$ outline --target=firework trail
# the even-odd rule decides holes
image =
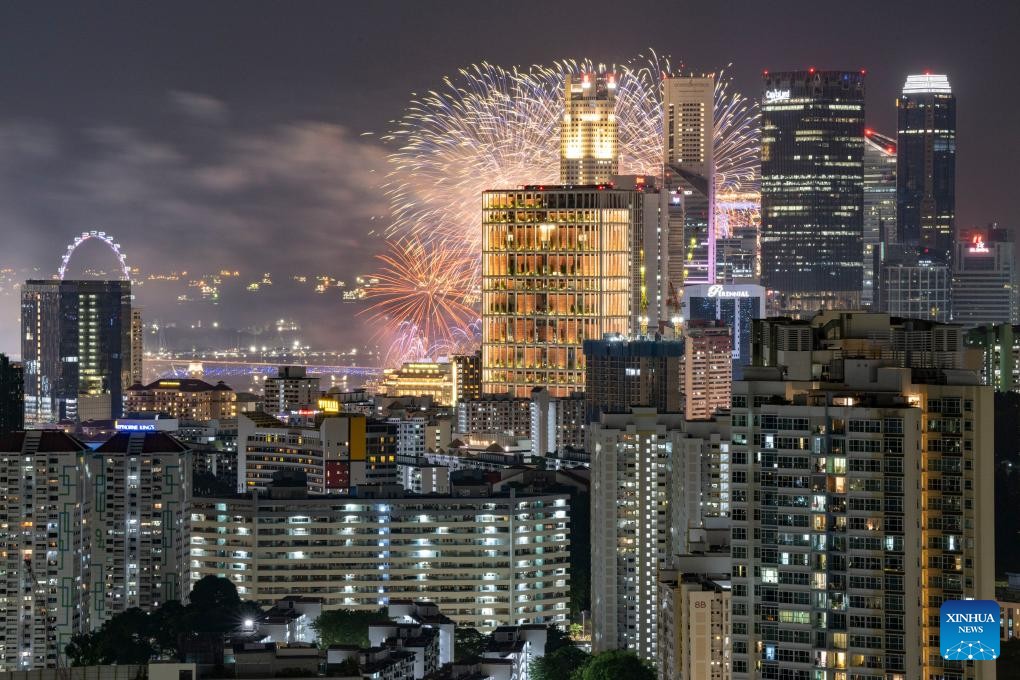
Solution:
[[[620,173],[661,175],[662,137],[662,77],[678,73],[667,58],[651,52],[626,63],[608,66],[587,60],[563,60],[544,66],[506,68],[484,62],[461,69],[454,77],[445,77],[442,87],[415,97],[393,131],[383,139],[396,147],[389,157],[392,168],[385,187],[393,218],[388,234],[402,243],[408,239],[450,251],[444,265],[458,270],[462,302],[476,298],[479,289],[481,244],[481,195],[484,190],[531,184],[555,184],[559,173],[559,132],[563,109],[563,85],[565,76],[596,72],[616,73],[619,163]],[[744,222],[745,207],[758,199],[759,113],[755,102],[731,90],[729,78],[721,70],[717,75],[715,141],[717,196],[727,219],[716,221],[727,228]],[[422,306],[404,307],[408,291],[392,287],[375,289],[378,307],[385,307],[391,333],[408,332],[399,325],[408,321],[427,338],[424,350],[451,335],[450,319],[421,317]],[[397,297],[391,304],[385,300],[389,294]]]

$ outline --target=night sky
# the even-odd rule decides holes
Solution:
[[[628,60],[650,47],[699,72],[730,64],[739,91],[757,97],[762,69],[867,68],[869,126],[895,135],[894,99],[908,72],[947,73],[958,99],[957,224],[1020,224],[1014,173],[1020,162],[1018,134],[1020,2],[736,2],[347,2],[219,2],[5,2],[0,14],[0,267],[39,268],[42,277],[54,271],[66,243],[83,229],[98,228],[114,234],[143,271],[236,269],[277,273],[362,273],[379,244],[366,234],[386,215],[386,202],[377,191],[387,150],[364,132],[385,133],[413,92],[438,87],[442,77],[473,61],[525,65],[585,56],[606,63]],[[16,297],[0,296],[0,351],[18,355]],[[350,312],[337,305],[326,316],[341,317]]]

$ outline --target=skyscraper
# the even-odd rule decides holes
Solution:
[[[715,172],[714,163],[714,102],[715,76],[664,78],[663,85],[663,160],[667,202],[664,213],[667,218],[669,281],[678,289],[685,284],[715,282],[716,240],[714,217]]]
[[[22,357],[25,375],[25,420],[31,425],[70,420],[110,419],[121,416],[123,392],[131,383],[131,285],[129,281],[53,280],[29,280],[22,289],[21,306],[22,330]]]
[[[618,147],[617,124],[615,112],[617,84],[613,73],[582,74],[579,80],[567,75],[565,82],[565,106],[560,135],[560,183],[566,185],[587,185],[608,182],[612,176],[618,173]]]
[[[530,186],[514,190],[484,191],[482,281],[482,392],[495,393],[510,392],[519,397],[528,397],[534,387],[547,387],[553,396],[564,397],[584,388],[584,339],[601,338],[605,333],[628,334],[633,318],[631,307],[632,238],[638,213],[635,202],[644,200],[642,192],[613,189],[606,185],[582,187]]]
[[[140,308],[136,306],[131,309],[131,347],[130,374],[129,385],[141,384],[144,380],[143,365],[144,349],[143,351],[144,325]]]
[[[897,238],[896,227],[896,166],[897,160],[895,140],[868,128],[865,132],[864,161],[863,271],[862,306],[869,307],[876,303],[879,296],[879,285],[877,280],[881,273],[881,264],[884,259],[883,246],[895,244]]]
[[[862,289],[862,271],[864,112],[864,71],[820,71],[812,68],[806,71],[784,72],[765,72],[762,102],[762,283],[769,291],[772,310],[792,314],[824,308],[858,308]]]
[[[0,434],[23,429],[24,425],[24,378],[21,364],[11,362],[5,354],[0,354]]]
[[[955,245],[952,284],[953,321],[969,327],[985,324],[1020,324],[1020,291],[1018,285],[1015,258],[1013,230],[998,228],[994,225],[987,229],[963,229]]]
[[[897,99],[898,121],[897,154],[897,226],[899,242],[928,248],[938,263],[949,266],[953,245],[955,221],[956,101],[946,75],[908,75],[901,96]]]
[[[809,321],[774,319],[756,322],[756,362],[732,388],[731,511],[733,678],[818,678],[818,668],[836,669],[823,677],[932,678],[982,678],[982,665],[943,661],[939,652],[939,606],[948,599],[990,599],[994,593],[994,450],[992,438],[992,388],[980,385],[976,373],[963,369],[962,328],[925,321],[891,319],[886,314],[826,312]]]

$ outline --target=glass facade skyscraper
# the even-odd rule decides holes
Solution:
[[[862,288],[863,170],[864,136],[864,73],[856,71],[807,71],[765,73],[762,106],[762,284],[770,291],[770,303],[775,311],[796,314],[803,310],[859,306]]]
[[[131,381],[131,285],[129,281],[71,280],[30,280],[23,285],[21,300],[22,326],[22,356],[24,372],[25,418],[27,425],[37,425],[62,421],[102,420],[119,417],[122,411],[123,392]]]
[[[879,298],[879,283],[881,264],[884,258],[883,246],[895,243],[897,202],[896,197],[896,141],[871,129],[865,129],[864,168],[863,258],[863,277],[862,304],[866,307],[873,305]]]
[[[897,102],[898,120],[897,179],[897,225],[899,242],[927,248],[935,261],[949,265],[954,238],[955,203],[956,102],[946,75],[909,75]]]

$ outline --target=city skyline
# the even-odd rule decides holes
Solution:
[[[1009,166],[1012,147],[992,142],[1013,92],[995,93],[1002,106],[981,106],[992,99],[989,70],[953,42],[924,40],[951,31],[977,34],[995,18],[954,17],[947,11],[912,20],[917,30],[895,45],[850,40],[851,34],[837,30],[825,40],[770,41],[766,51],[714,44],[687,28],[671,35],[651,22],[641,30],[602,41],[598,50],[568,34],[551,46],[539,40],[488,41],[484,50],[463,26],[473,19],[451,5],[424,13],[410,6],[388,26],[398,36],[422,25],[463,38],[420,59],[420,46],[397,40],[390,69],[380,65],[364,47],[378,37],[380,26],[370,9],[351,15],[321,5],[298,17],[258,5],[240,14],[188,5],[167,17],[156,9],[81,16],[72,27],[70,14],[48,16],[36,9],[8,9],[2,30],[16,62],[31,63],[32,81],[16,69],[0,73],[8,101],[0,121],[4,199],[0,219],[11,238],[0,266],[37,271],[14,278],[45,278],[55,271],[62,247],[84,229],[101,229],[116,236],[128,252],[128,262],[148,273],[171,271],[207,272],[243,268],[245,277],[328,274],[349,279],[371,272],[373,255],[383,252],[381,234],[387,226],[389,207],[379,192],[391,148],[378,141],[416,93],[440,86],[443,78],[476,60],[502,65],[548,63],[575,54],[611,64],[654,49],[699,74],[726,64],[735,89],[750,98],[758,97],[762,68],[868,68],[866,123],[889,134],[896,129],[894,100],[907,74],[930,70],[948,74],[961,101],[957,224],[962,227],[1017,223],[1017,213],[998,168]],[[278,286],[258,307],[274,311],[290,306],[297,316],[321,322],[314,341],[362,345],[371,339],[363,316],[354,324],[338,323],[352,308],[283,290]],[[0,351],[17,356],[17,296],[5,289],[0,299]],[[297,44],[291,34],[323,35],[306,17],[317,16],[325,27],[342,14],[359,40]],[[153,32],[154,24],[175,26],[195,21],[195,48],[184,55]],[[172,317],[176,303],[139,286],[136,299],[156,318]],[[796,34],[797,21],[785,26],[753,6],[741,8],[767,35]],[[222,324],[242,328],[257,321],[233,304],[217,310]],[[740,26],[726,23],[714,8],[703,8],[704,25],[739,35]],[[61,41],[41,29],[46,21],[67,22]],[[572,20],[600,33],[610,29],[583,15]],[[992,35],[982,56],[1009,49]],[[278,248],[282,238],[299,233],[299,247]],[[272,44],[276,67],[266,64],[261,44]],[[230,39],[230,53],[216,54],[217,36]],[[887,8],[890,17],[906,20],[907,9]],[[269,35],[263,23],[279,24],[283,35]],[[60,106],[65,97],[77,98],[75,107]],[[195,58],[204,59],[208,68],[194,68]]]

